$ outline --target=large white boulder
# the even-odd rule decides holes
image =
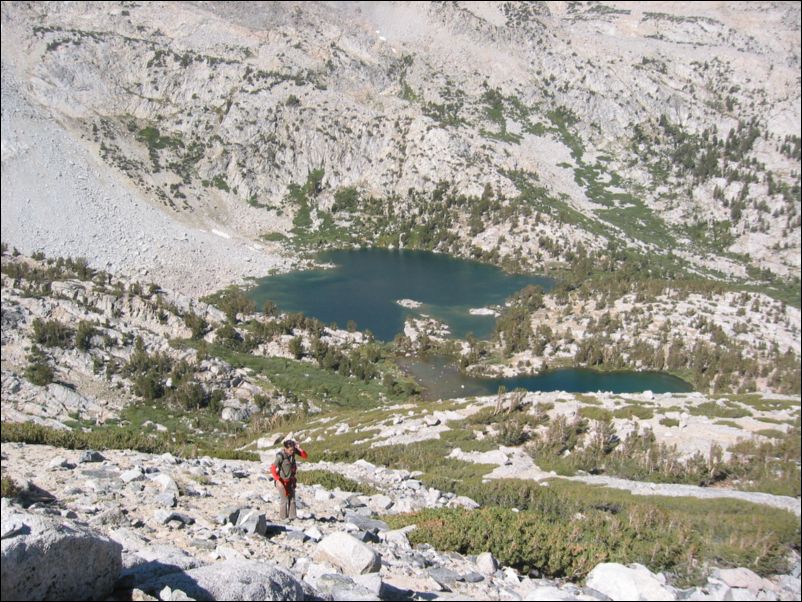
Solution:
[[[374,550],[348,533],[338,532],[327,536],[318,544],[313,559],[330,563],[342,569],[346,575],[356,575],[375,572],[379,571],[381,566],[381,556]]]
[[[586,580],[586,585],[606,595],[616,601],[637,601],[641,600],[660,601],[671,601],[676,600],[675,594],[666,587],[664,581],[640,564],[632,564],[628,566],[617,563],[603,563],[596,566],[589,574]]]
[[[206,566],[185,571],[174,572],[139,586],[145,592],[155,595],[167,587],[185,592],[190,598],[197,600],[300,600],[305,599],[304,589],[301,583],[287,571],[269,564],[251,560],[238,560],[225,561]]]
[[[67,600],[104,599],[111,594],[122,567],[122,545],[87,527],[66,519],[38,515],[26,512],[4,512],[2,518],[2,600]]]

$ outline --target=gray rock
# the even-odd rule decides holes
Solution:
[[[402,529],[397,530],[391,530],[382,532],[381,537],[385,543],[389,544],[397,548],[404,549],[411,549],[410,543],[407,537],[406,530]]]
[[[147,546],[148,540],[143,536],[131,528],[123,527],[114,530],[109,533],[110,537],[122,545],[124,551],[137,551]]]
[[[108,527],[118,528],[126,526],[130,524],[127,509],[118,507],[112,507],[102,512],[101,512],[91,519],[91,523],[96,526],[100,525]]]
[[[164,545],[153,545],[142,548],[135,554],[136,558],[127,560],[128,565],[122,572],[116,584],[117,588],[129,589],[156,579],[168,574],[193,569],[201,566],[201,562],[183,550],[174,546]]]
[[[393,500],[388,496],[382,494],[371,496],[368,500],[368,507],[374,512],[380,513],[387,510],[393,506]]]
[[[321,502],[325,502],[333,498],[333,494],[327,490],[321,489],[316,489],[314,495],[315,501]]]
[[[316,543],[322,540],[323,536],[320,530],[316,526],[312,526],[304,532],[309,539]]]
[[[158,601],[158,598],[154,596],[150,596],[141,590],[135,588],[131,592],[131,597],[130,599],[134,602],[147,602]]]
[[[368,519],[374,514],[369,507],[365,506],[360,506],[362,507],[350,508],[347,509],[347,514],[351,516],[364,517],[362,518]]]
[[[774,599],[776,600],[776,596],[773,598],[766,598],[762,596],[759,598],[749,590],[745,588],[730,588],[729,586],[725,586],[725,593],[722,599],[728,602],[756,602],[757,600]]]
[[[345,500],[347,508],[363,508],[367,505],[359,495],[351,495]]]
[[[100,462],[105,461],[105,457],[97,451],[91,450],[84,450],[79,457],[79,463]]]
[[[359,531],[354,534],[355,538],[364,543],[378,543],[381,541],[377,534],[372,531]]]
[[[491,552],[484,552],[477,556],[476,560],[477,570],[484,575],[493,575],[498,569],[498,564]]]
[[[389,529],[389,526],[383,521],[368,518],[352,512],[348,512],[345,516],[344,520],[355,525],[360,529],[367,530],[385,531]]]
[[[564,601],[578,600],[579,598],[572,593],[561,589],[552,585],[531,585],[520,590],[522,600],[535,602]]]
[[[798,576],[786,575],[782,575],[778,580],[778,584],[780,588],[798,596],[802,589],[802,584]]]
[[[769,591],[773,589],[773,584],[769,581],[764,579],[749,569],[745,568],[735,568],[733,569],[719,569],[715,571],[712,576],[733,588],[744,588],[756,593],[761,590]]]
[[[61,468],[70,469],[70,470],[75,468],[76,464],[68,461],[66,458],[60,456],[52,459],[48,464],[48,468],[53,469]]]
[[[350,578],[343,575],[335,574],[324,574],[317,581],[317,588],[319,592],[335,601],[372,601],[381,599],[377,595],[370,591],[366,588],[356,583]]]
[[[221,419],[225,421],[246,421],[250,415],[247,409],[232,407],[224,407],[221,413]]]
[[[342,569],[345,574],[350,575],[378,572],[381,567],[381,556],[374,550],[362,542],[347,533],[339,532],[326,536],[316,547],[314,559],[319,561],[328,562]]]
[[[196,521],[191,517],[183,513],[167,510],[157,510],[154,515],[154,519],[161,524],[166,524],[172,521],[177,521],[181,523],[191,525]]]
[[[470,583],[475,583],[483,581],[486,577],[476,572],[472,571],[467,573],[463,576],[465,582]]]
[[[591,571],[586,580],[588,586],[608,596],[614,600],[652,600],[657,601],[676,600],[675,594],[667,588],[661,580],[646,568],[638,564],[633,564],[628,567],[617,563],[603,563],[598,565]]]
[[[298,530],[291,530],[286,533],[287,538],[293,541],[297,541],[303,543],[309,539],[305,532]]]
[[[194,599],[190,597],[184,592],[178,589],[173,590],[169,586],[165,586],[159,594],[158,598],[163,601],[177,602],[181,602],[194,601]]]
[[[175,481],[168,475],[163,473],[160,473],[155,476],[151,478],[151,481],[159,485],[162,492],[168,492],[172,493],[176,496],[178,496],[180,492],[178,487]]]
[[[168,508],[172,508],[177,505],[177,501],[176,494],[168,491],[157,494],[154,498],[154,503]]]
[[[352,578],[355,583],[363,587],[376,596],[380,596],[382,591],[383,584],[379,573],[369,573],[365,574],[352,576]]]
[[[231,508],[216,516],[217,523],[224,524],[236,524],[238,520],[240,512],[244,510],[243,509],[237,508]],[[246,511],[248,509],[244,509]]]
[[[144,584],[140,588],[148,594],[157,594],[167,585],[173,590],[181,590],[193,599],[202,601],[223,600],[239,601],[244,600],[302,600],[305,596],[303,585],[287,571],[261,562],[250,560],[229,560],[182,572],[172,573]]]
[[[4,512],[2,518],[2,576],[0,580],[3,600],[63,599],[67,600],[102,599],[110,594],[122,566],[122,545],[86,527],[68,520],[30,514]]]
[[[447,507],[452,508],[460,508],[476,509],[480,507],[481,505],[472,499],[466,496],[458,496],[448,501]]]
[[[267,523],[265,515],[255,510],[246,510],[240,511],[236,526],[249,534],[257,534],[265,536],[267,532]]]
[[[140,481],[144,479],[144,472],[138,467],[136,467],[127,471],[126,471],[120,475],[120,479],[125,483],[129,483],[137,481]]]
[[[449,587],[456,583],[464,580],[460,574],[450,569],[442,567],[432,567],[427,570],[428,575],[432,578],[439,584],[445,587]]]

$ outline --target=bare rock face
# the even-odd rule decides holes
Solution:
[[[165,586],[169,586],[172,590],[181,590],[194,600],[305,600],[304,589],[300,582],[287,572],[281,569],[262,562],[247,560],[230,560],[183,572],[175,572],[140,586],[143,591],[154,594],[162,591]]]
[[[589,574],[586,581],[586,585],[608,596],[614,600],[676,600],[676,595],[666,587],[665,578],[661,579],[642,565],[634,564],[627,566],[617,563],[604,563],[596,566]]]
[[[2,513],[2,600],[29,599],[67,600],[102,599],[110,594],[122,568],[122,545],[86,527],[71,521],[15,511]]]

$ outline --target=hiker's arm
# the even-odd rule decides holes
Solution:
[[[278,470],[276,464],[271,464],[270,470],[271,474],[275,480],[281,482],[282,480],[279,475]]]
[[[302,459],[307,460],[308,458],[308,453],[300,447],[296,446],[296,449],[298,453]]]

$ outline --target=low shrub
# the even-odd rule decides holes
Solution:
[[[577,580],[583,578],[593,567],[602,562],[643,562],[655,570],[673,569],[684,557],[688,549],[696,549],[700,546],[699,537],[690,528],[667,530],[663,528],[668,517],[665,512],[636,510],[622,517],[596,510],[588,510],[576,516],[560,520],[535,512],[514,512],[508,509],[495,507],[475,510],[447,509],[425,510],[410,516],[391,517],[387,519],[394,529],[413,522],[418,527],[408,535],[412,543],[428,543],[441,550],[452,550],[464,554],[478,554],[490,550],[501,564],[511,566],[525,573],[536,570],[547,576]]]
[[[33,327],[33,339],[35,343],[49,347],[57,347],[68,349],[73,347],[74,330],[67,326],[55,320],[44,321],[39,318],[35,318],[32,323]]]
[[[43,353],[41,349],[34,345],[27,357],[29,364],[23,373],[25,378],[35,385],[44,386],[53,382],[54,376],[54,370],[49,364],[47,356]]]
[[[525,572],[534,569],[549,577],[580,579],[598,562],[642,563],[654,571],[671,571],[676,585],[688,584],[696,575],[698,566],[709,563],[725,566],[747,566],[763,575],[787,571],[787,550],[800,544],[799,520],[790,512],[730,499],[709,500],[651,496],[647,499],[625,492],[554,479],[546,487],[532,481],[500,480],[487,484],[475,479],[461,484],[456,493],[470,496],[489,507],[476,510],[429,509],[413,514],[384,517],[393,528],[415,523],[418,527],[408,535],[413,543],[428,543],[439,549],[471,554],[491,551],[499,561]]]
[[[172,442],[170,434],[146,435],[140,428],[121,428],[117,427],[103,428],[87,432],[50,428],[32,423],[13,423],[4,421],[1,425],[0,438],[3,442],[23,442],[29,444],[47,445],[69,449],[129,449],[151,454],[171,453],[176,456],[187,457],[211,456],[223,459],[234,459],[259,461],[259,456],[254,453],[204,445],[199,443],[182,445]]]
[[[10,478],[6,476],[4,476],[0,479],[1,497],[6,498],[14,498],[21,492],[21,488]]]
[[[297,474],[298,482],[306,485],[318,484],[328,490],[339,489],[342,491],[360,493],[366,495],[373,495],[379,492],[375,487],[368,484],[363,484],[336,473],[325,470],[304,470],[300,469]]]

